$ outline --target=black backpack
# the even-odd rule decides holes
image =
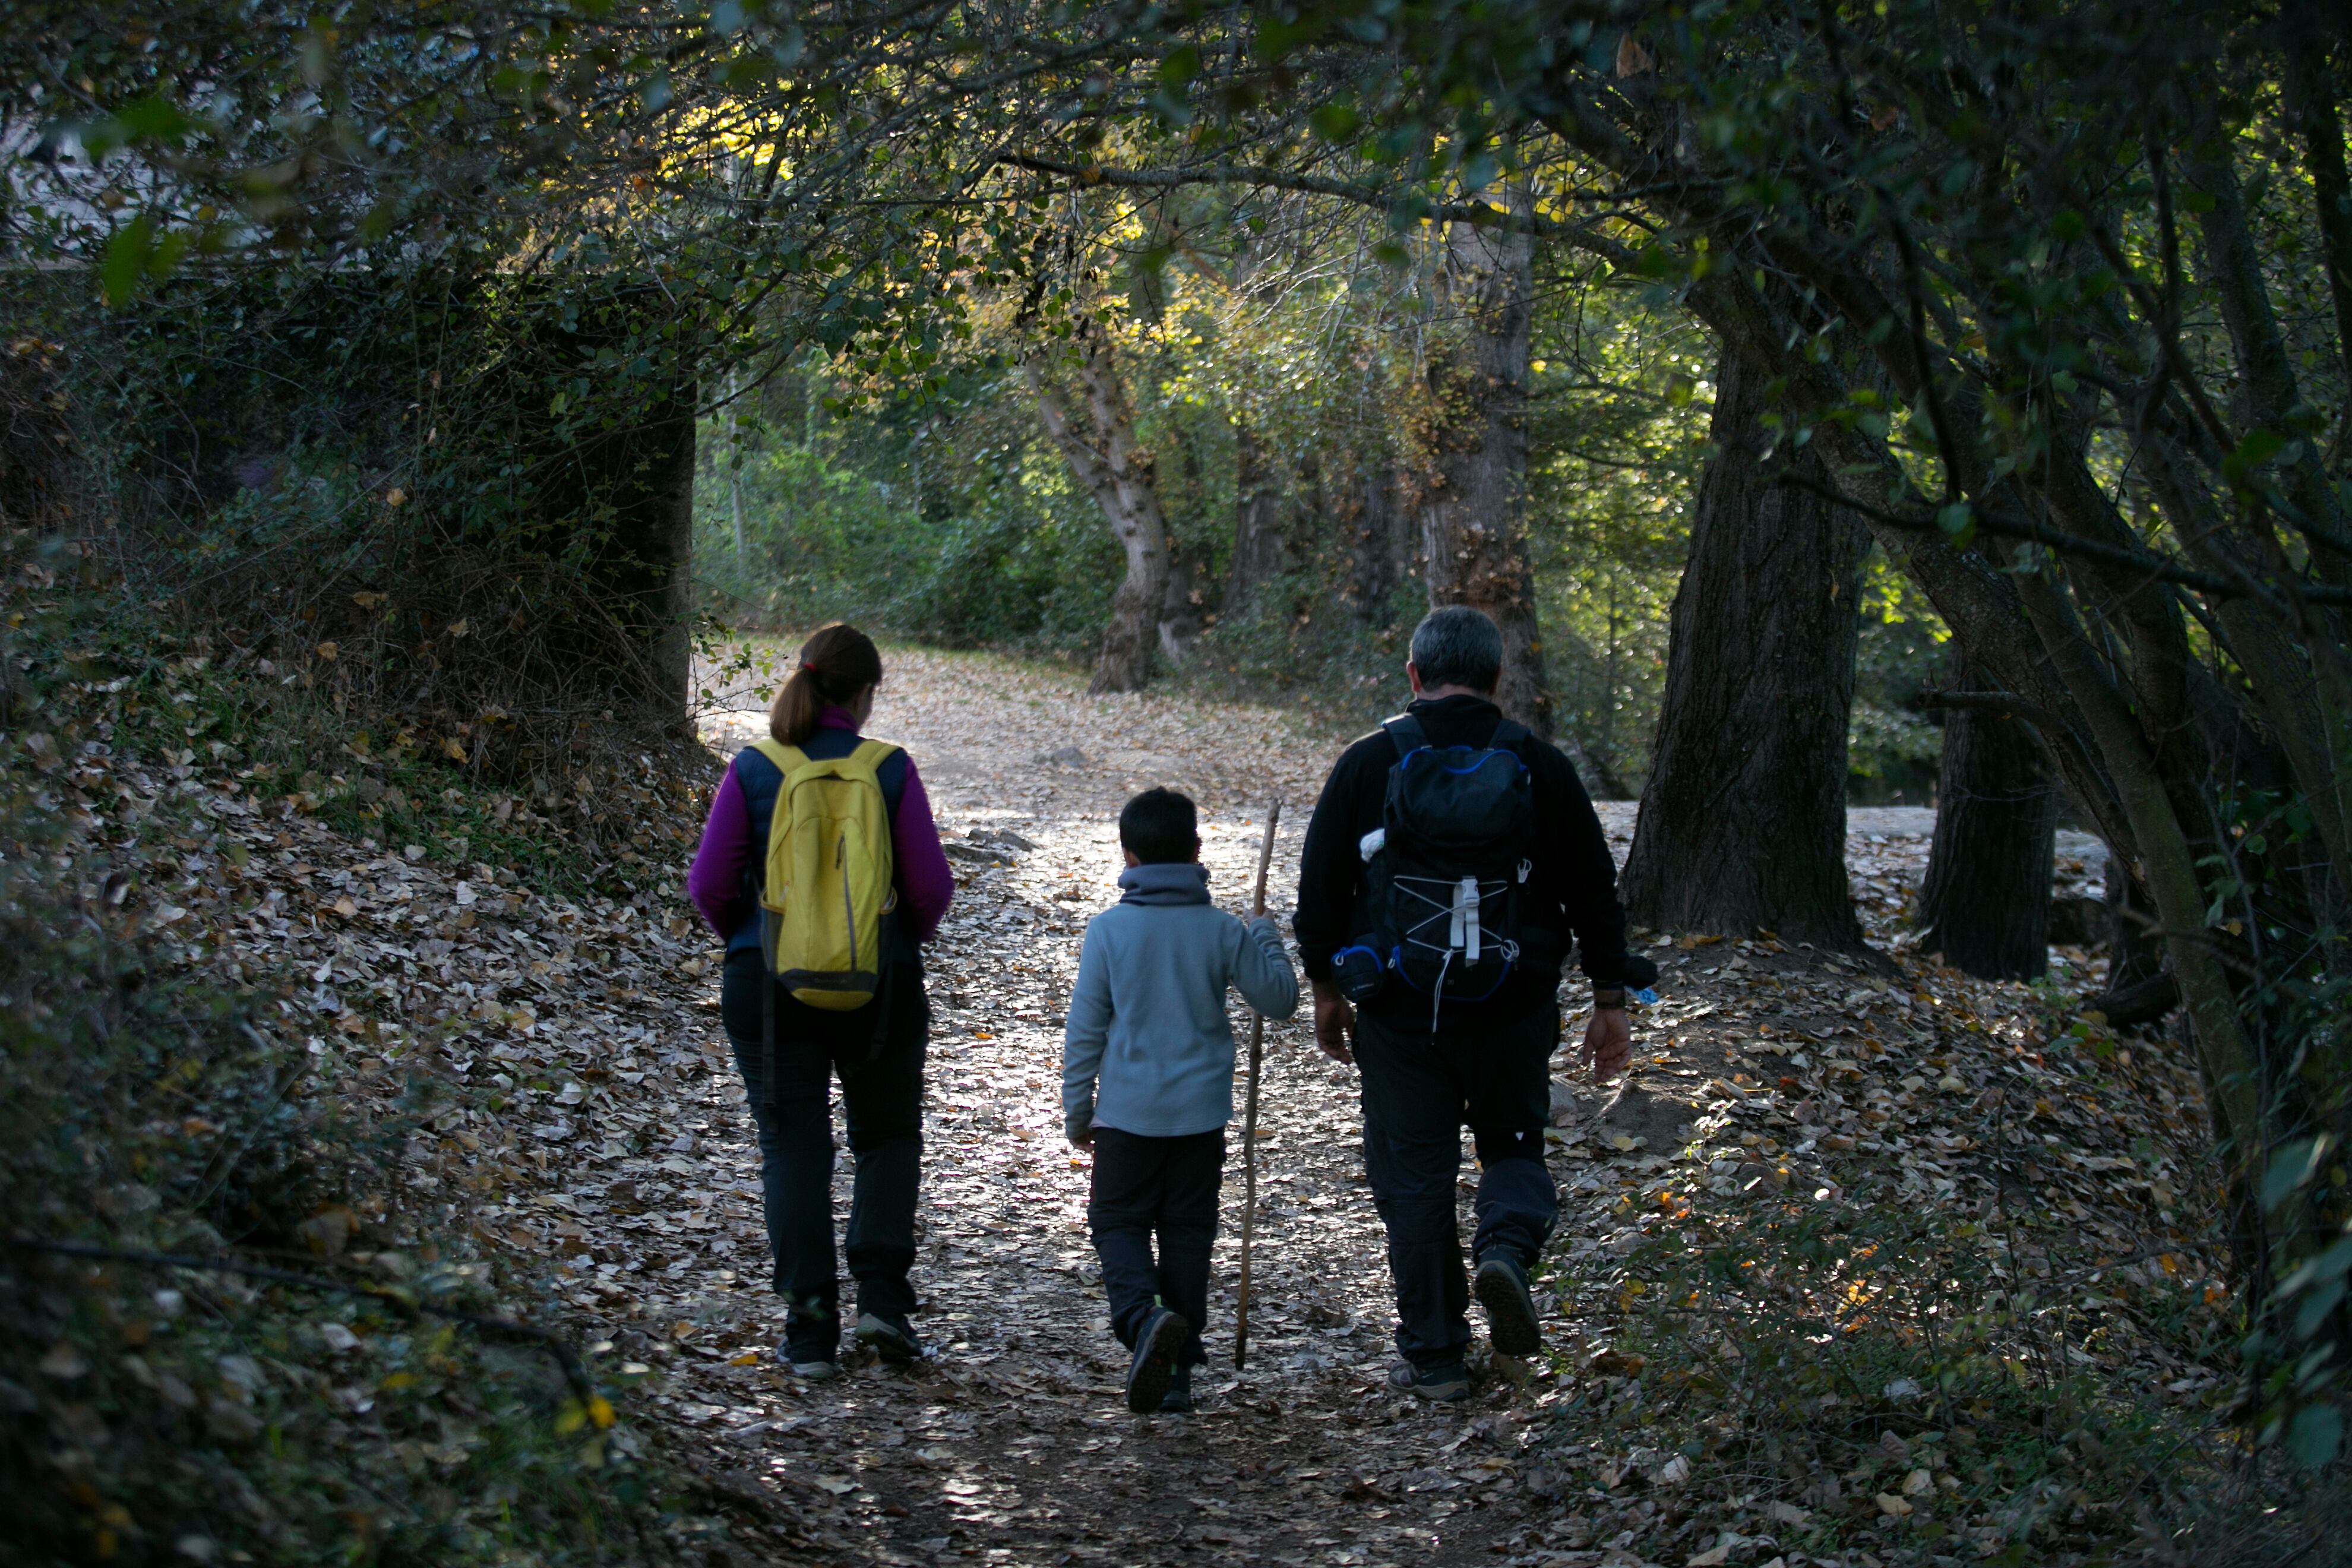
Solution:
[[[1403,714],[1383,724],[1400,755],[1389,773],[1381,835],[1366,859],[1373,931],[1365,943],[1334,957],[1344,987],[1369,994],[1391,975],[1432,998],[1433,1027],[1444,1000],[1477,1001],[1493,994],[1518,967],[1522,956],[1521,906],[1532,863],[1534,821],[1530,772],[1517,748],[1530,737],[1525,728],[1507,719],[1498,724],[1487,746],[1434,748],[1417,720]]]

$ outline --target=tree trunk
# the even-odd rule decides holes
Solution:
[[[1351,520],[1349,597],[1351,612],[1360,626],[1376,626],[1385,621],[1391,596],[1403,578],[1411,549],[1393,464],[1386,459],[1366,461],[1359,470],[1359,504]]]
[[[1224,603],[1227,615],[1244,614],[1255,607],[1263,585],[1289,569],[1280,489],[1270,471],[1262,444],[1246,422],[1235,426],[1235,505],[1234,542]]]
[[[2312,12],[2291,6],[2284,12],[2294,30],[2294,42],[2288,52],[2287,102],[2292,121],[2304,141],[2305,167],[2313,182],[2315,215],[2323,241],[2322,253],[2336,321],[2338,353],[2348,378],[2352,376],[2352,178],[2347,178],[2344,140],[2327,69],[2328,39]]]
[[[1126,573],[1116,593],[1089,691],[1140,691],[1149,680],[1169,571],[1168,531],[1157,496],[1152,455],[1136,442],[1134,420],[1109,343],[1098,325],[1084,320],[1076,334],[1078,373],[1091,428],[1082,428],[1046,378],[1043,358],[1033,353],[1026,370],[1045,427],[1076,478],[1090,491],[1126,553]]]
[[[1158,626],[1158,637],[1160,654],[1170,664],[1181,664],[1190,657],[1205,624],[1205,609],[1200,565],[1192,552],[1171,546]]]
[[[741,451],[739,411],[734,401],[738,394],[734,375],[731,372],[729,378],[729,409],[727,416],[727,447],[728,478],[734,563],[740,571],[747,563],[748,546],[740,474]]]
[[[1491,616],[1503,634],[1504,664],[1497,699],[1505,712],[1539,735],[1550,736],[1551,725],[1525,516],[1527,446],[1526,424],[1532,283],[1530,237],[1459,222],[1451,226],[1436,285],[1441,309],[1457,313],[1465,324],[1456,342],[1431,353],[1427,383],[1436,409],[1431,466],[1420,508],[1429,605],[1469,605]]]
[[[1920,901],[1921,947],[1968,973],[1985,979],[2035,979],[2046,973],[2051,887],[2059,797],[2041,743],[2025,719],[1982,708],[1952,706],[1944,725],[1935,831]],[[1980,672],[1955,656],[1952,679],[1958,691],[1982,692],[1991,684]]]
[[[1769,930],[1785,940],[1855,952],[1864,946],[1844,870],[1847,740],[1858,630],[1857,598],[1867,535],[1851,515],[1808,491],[1759,480],[1766,377],[1727,351],[1719,368],[1710,458],[1696,494],[1687,563],[1671,610],[1668,672],[1647,790],[1621,887],[1630,914],[1649,927],[1741,935]],[[1826,483],[1819,458],[1806,452],[1795,463]]]

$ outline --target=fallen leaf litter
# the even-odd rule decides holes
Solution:
[[[2094,1079],[2036,1050],[2023,989],[1970,982],[1904,952],[1897,921],[1926,859],[1925,814],[1854,814],[1848,864],[1867,927],[1895,958],[1876,965],[1752,942],[1655,936],[1663,1000],[1637,1023],[1636,1068],[1623,1087],[1597,1091],[1556,1058],[1554,1168],[1565,1200],[1544,1305],[1561,1376],[1483,1363],[1472,1403],[1425,1409],[1385,1389],[1391,1321],[1381,1236],[1361,1173],[1353,1075],[1315,1053],[1300,1023],[1268,1029],[1255,1357],[1245,1375],[1230,1369],[1239,1175],[1227,1182],[1202,1414],[1189,1419],[1128,1416],[1083,1215],[1087,1163],[1058,1137],[1060,1015],[1086,920],[1115,896],[1117,806],[1137,787],[1171,783],[1199,800],[1214,896],[1242,906],[1267,798],[1287,802],[1269,907],[1291,902],[1299,835],[1338,740],[1286,714],[1160,697],[1087,697],[1069,677],[982,656],[895,649],[871,731],[907,743],[923,771],[959,875],[958,900],[929,956],[932,1027],[917,1326],[936,1354],[912,1373],[855,1358],[838,1384],[798,1384],[766,1355],[777,1334],[749,1122],[718,1021],[715,952],[676,889],[624,899],[541,897],[488,865],[460,875],[239,798],[232,782],[89,768],[131,819],[164,788],[197,795],[236,851],[218,864],[191,854],[144,913],[193,962],[302,973],[313,1053],[390,1061],[416,1041],[476,1097],[444,1112],[407,1152],[407,1202],[449,1205],[593,1347],[601,1375],[643,1384],[644,1436],[698,1475],[700,1495],[795,1553],[884,1563],[1192,1560],[1360,1565],[1467,1558],[1600,1568],[1661,1559],[1717,1563],[1809,1515],[1796,1501],[1745,1500],[1721,1539],[1691,1516],[1669,1549],[1654,1500],[1689,1481],[1690,1464],[1549,1420],[1570,1390],[1628,1375],[1602,1342],[1626,1256],[1690,1207],[1765,1187],[1828,1202],[1873,1172],[1956,1214],[2021,1184],[2039,1215],[2003,1267],[2027,1275],[2213,1295],[2218,1269],[2179,1200],[2199,1116],[2192,1080],[2147,1049]],[[2155,1372],[2180,1400],[2213,1397],[2221,1380],[2145,1335],[2100,1352]],[[1890,1524],[1939,1505],[1917,1470],[1865,1505]],[[745,710],[711,714],[706,733],[724,754],[764,722]],[[2095,893],[2095,863],[2072,842],[2061,855],[2062,890]],[[2095,990],[2101,965],[2076,951],[2066,984]],[[1622,861],[1633,808],[1603,808]],[[1580,1026],[1581,983],[1564,990],[1570,1036]],[[1875,1559],[1786,1552],[1785,1566]],[[330,1221],[312,1245],[334,1252],[345,1232]],[[240,916],[223,899],[232,886],[258,901]]]

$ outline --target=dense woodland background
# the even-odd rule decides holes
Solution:
[[[102,1128],[148,1125],[130,1078],[177,1071],[269,1105],[283,1071],[236,990],[146,987],[133,866],[75,849],[98,810],[65,783],[134,753],[370,835],[406,834],[625,901],[674,874],[709,759],[692,736],[697,704],[759,668],[740,632],[846,617],[898,637],[1079,664],[1096,689],[1266,697],[1349,724],[1394,704],[1404,633],[1432,604],[1478,604],[1506,630],[1505,706],[1568,747],[1599,794],[1643,801],[1622,884],[1637,921],[1872,961],[1843,865],[1848,802],[1939,805],[1916,940],[1969,975],[2037,982],[2049,947],[2051,836],[2062,819],[2105,843],[2105,989],[2049,1005],[2195,1068],[2208,1121],[2211,1230],[2230,1258],[2235,1395],[2219,1415],[2251,1464],[2337,1465],[2352,1314],[2345,941],[2352,898],[2352,195],[2345,143],[2352,42],[2329,7],[2239,1],[1666,6],[1643,0],[1308,0],[1277,6],[712,4],[68,6],[31,0],[0,20],[0,500],[14,578],[0,679],[11,816],[6,1011],[19,1148],[8,1204],[35,1240],[72,1231],[125,1188]],[[184,1203],[246,1192],[246,1236],[284,1244],[318,1198],[291,1153],[281,1204],[185,1151]],[[110,1051],[139,1066],[91,1077],[58,1064]]]
[[[1405,633],[1429,605],[1409,474],[1397,454],[1414,364],[1409,333],[1429,303],[1370,258],[1330,258],[1326,247],[1289,274],[1237,292],[1217,273],[1178,277],[1160,321],[1136,324],[1127,357],[1139,437],[1156,455],[1176,567],[1160,679],[1274,698],[1353,721],[1385,713]],[[1040,426],[1024,379],[1009,370],[967,369],[917,402],[813,360],[793,363],[706,421],[698,443],[696,557],[715,613],[751,624],[797,626],[840,616],[904,637],[1087,661],[1095,652],[1121,570],[1116,540]],[[1690,490],[1704,455],[1715,365],[1705,339],[1636,287],[1583,275],[1538,280],[1532,305],[1526,527],[1550,692],[1563,728],[1580,740],[1608,796],[1639,795],[1664,685],[1668,607],[1687,547]],[[1850,749],[1851,798],[1860,804],[1930,804],[1943,716],[1917,700],[1942,679],[1948,633],[1923,597],[1876,552],[1866,566]]]

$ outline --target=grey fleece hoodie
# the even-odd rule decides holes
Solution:
[[[1278,1022],[1297,1007],[1299,988],[1275,921],[1265,916],[1246,924],[1210,904],[1205,866],[1185,862],[1141,865],[1120,874],[1121,901],[1088,924],[1066,1023],[1063,1100],[1066,1128],[1074,1137],[1092,1124],[1145,1136],[1183,1136],[1222,1128],[1231,1120],[1235,1051],[1224,1000],[1229,984],[1258,1012]]]

